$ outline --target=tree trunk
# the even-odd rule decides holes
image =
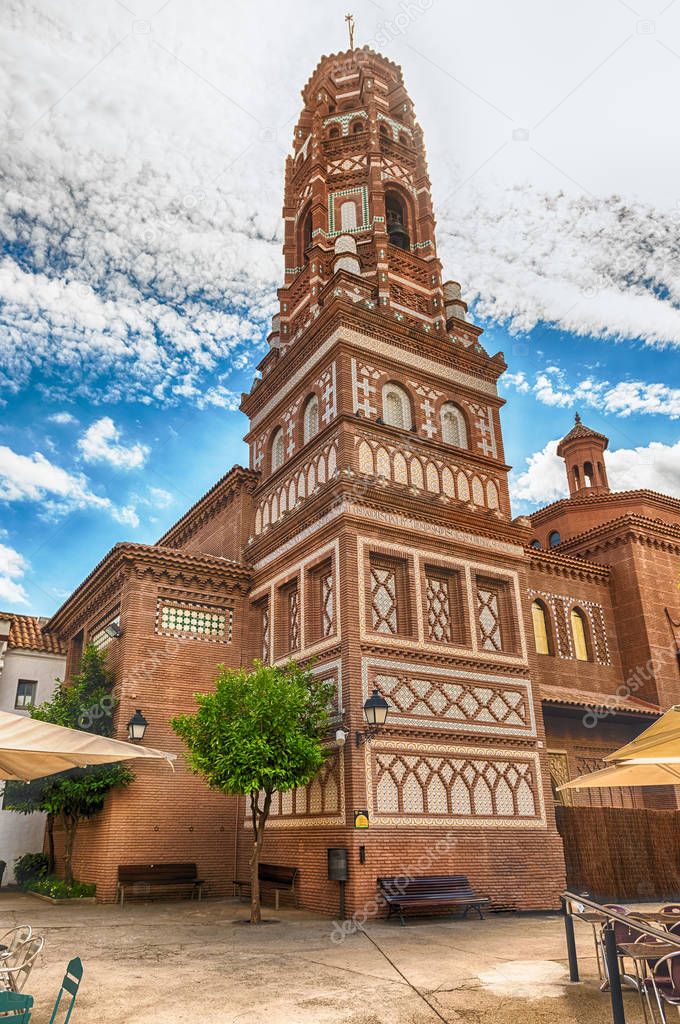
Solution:
[[[48,867],[48,874],[53,875],[55,871],[55,856],[54,833],[54,813],[48,813],[46,823]]]
[[[263,809],[259,809],[259,793],[253,791],[250,795],[254,842],[252,854],[250,861],[251,897],[250,924],[259,924],[261,920],[260,888],[259,877],[259,861],[264,835],[264,831],[270,808],[272,796],[271,792],[266,792]]]
[[[67,885],[72,885],[73,879],[72,859],[74,843],[78,821],[76,817],[64,815],[65,836],[63,862],[64,864],[64,879]]]

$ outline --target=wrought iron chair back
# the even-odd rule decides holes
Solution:
[[[0,936],[0,960],[7,959],[20,944],[29,940],[32,936],[32,930],[30,925],[19,925],[7,931],[4,935]]]
[[[41,952],[44,945],[44,937],[36,936],[18,945],[10,956],[0,962],[0,984],[11,991],[16,993],[21,992],[35,961]]]

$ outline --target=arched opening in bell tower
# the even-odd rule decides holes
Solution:
[[[410,251],[410,238],[408,230],[408,216],[405,202],[396,190],[387,190],[385,196],[386,224],[389,242],[397,247]]]
[[[312,243],[312,218],[311,205],[309,205],[302,214],[300,221],[298,246],[300,259],[299,264],[307,264]]]

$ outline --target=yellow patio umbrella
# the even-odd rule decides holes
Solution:
[[[622,761],[639,764],[656,764],[660,762],[667,764],[680,764],[680,706],[673,706],[635,739],[607,756],[603,760],[618,762]]]
[[[574,779],[558,788],[559,792],[570,789],[603,788],[612,788],[637,786],[680,785],[680,765],[668,764],[641,764],[626,762],[619,762],[599,770]]]
[[[673,706],[635,739],[604,758],[609,764],[602,769],[575,779],[558,788],[560,792],[566,789],[607,788],[630,786],[680,785],[680,706]]]
[[[0,711],[0,780],[28,781],[76,767],[85,767],[133,759],[165,759],[170,765],[177,758],[174,754],[36,720],[20,715]]]

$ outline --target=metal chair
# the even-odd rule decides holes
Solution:
[[[680,951],[665,955],[655,963],[649,977],[644,980],[645,993],[651,1009],[651,992],[654,996],[662,1023],[667,1024],[666,1006],[680,1007]]]
[[[58,994],[50,1020],[48,1024],[54,1024],[63,997],[66,993],[66,999],[70,996],[70,1000],[61,1024],[67,1024],[70,1020],[79,986],[82,978],[83,968],[80,958],[76,957],[69,962],[63,979],[61,988]]]
[[[44,937],[38,936],[30,939],[17,946],[11,955],[0,962],[0,987],[16,993],[21,991],[32,969],[34,963],[44,946]]]
[[[30,925],[15,926],[0,937],[0,961],[7,958],[20,944],[29,940],[32,936],[32,930]]]
[[[19,994],[7,991],[0,991],[0,1018],[4,1024],[29,1024],[31,1016],[31,1010],[34,1001],[32,996]]]

